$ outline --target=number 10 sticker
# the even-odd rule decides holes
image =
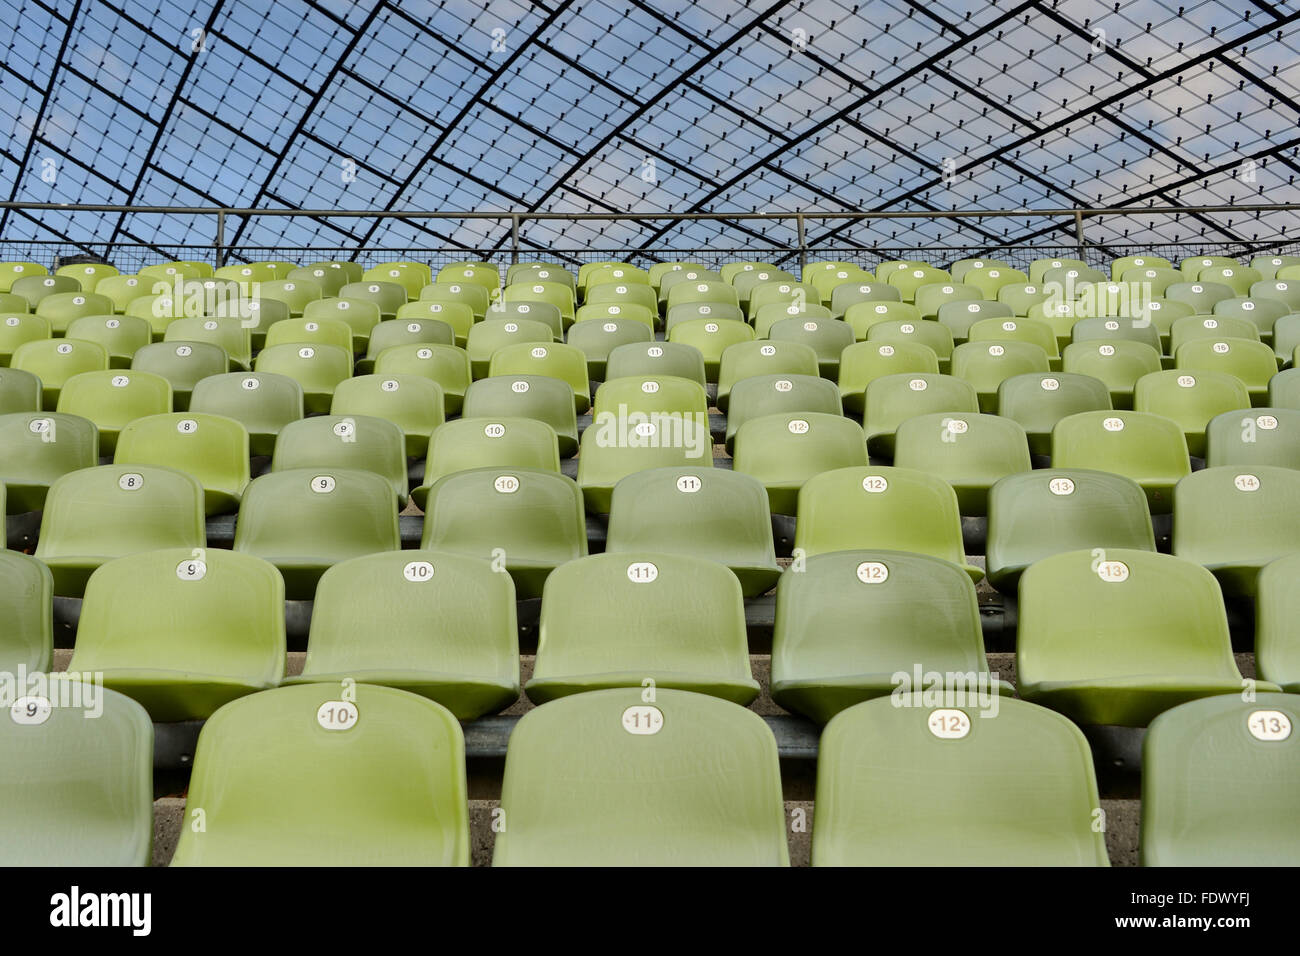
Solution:
[[[351,730],[356,724],[359,718],[359,712],[355,704],[345,701],[332,700],[322,703],[318,709],[316,719],[322,728],[332,731],[342,731]]]

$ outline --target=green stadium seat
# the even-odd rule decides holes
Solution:
[[[650,284],[656,288],[662,288],[663,281],[670,273],[693,270],[702,271],[709,271],[708,267],[702,263],[691,261],[666,261],[653,264],[647,271],[647,276]],[[717,274],[721,279],[721,272]]]
[[[753,342],[755,338],[754,330],[746,322],[727,319],[714,321],[702,318],[686,321],[675,325],[668,334],[668,342],[689,345],[699,350],[704,358],[707,381],[717,382],[721,372],[721,360],[727,349],[734,345]]]
[[[110,299],[113,303],[112,311],[121,315],[134,299],[151,294],[151,285],[147,277],[143,279],[137,275],[112,275],[103,277],[96,283],[94,291]]]
[[[455,337],[453,329],[442,321],[407,321],[394,319],[381,322],[374,326],[369,337],[365,355],[356,362],[356,374],[367,374],[372,372],[379,356],[388,348],[409,345],[454,345]]]
[[[65,384],[60,394],[58,412],[82,417],[93,422],[98,430],[100,452],[105,455],[113,455],[121,429],[137,419],[172,412],[172,389],[166,379],[148,372],[120,371],[109,370],[83,373],[72,377]]]
[[[493,866],[786,866],[789,862],[777,747],[771,731],[758,715],[709,695],[656,688],[653,704],[643,700],[643,688],[593,691],[557,700],[528,712],[515,727],[508,746],[500,804],[509,825],[496,836]]]
[[[750,307],[753,291],[760,285],[774,284],[774,286],[786,285],[789,289],[784,293],[773,291],[764,294],[764,298],[760,300],[760,306],[772,301],[789,301],[794,299],[793,287],[801,284],[792,274],[780,268],[767,268],[759,270],[742,272],[730,280],[736,291],[739,298],[739,303],[747,316],[751,315]],[[810,286],[801,293],[803,302],[820,302],[820,295]]]
[[[1237,296],[1247,296],[1253,284],[1264,280],[1262,274],[1251,268],[1242,266],[1235,262],[1230,265],[1219,265],[1200,269],[1196,277],[1197,282],[1227,285]]]
[[[511,469],[524,468],[560,473],[560,461],[557,435],[550,425],[538,419],[502,417],[462,418],[444,424],[433,431],[425,459],[424,481],[410,496],[423,511],[426,507],[426,498],[433,485],[442,477],[470,469],[487,468]]]
[[[1264,256],[1256,256],[1250,263],[1251,267],[1259,271],[1266,279],[1274,277],[1279,269],[1292,265],[1300,264],[1300,256],[1287,255],[1270,257]]]
[[[22,370],[0,367],[0,416],[16,412],[40,410],[42,390],[40,380],[36,375]]]
[[[902,698],[870,700],[840,713],[825,729],[820,741],[816,793],[817,822],[811,849],[813,866],[1109,866],[1105,834],[1097,825],[1101,806],[1089,744],[1079,729],[1056,713],[1009,697],[990,705],[968,692],[954,707],[935,706],[920,692]]]
[[[1162,346],[1160,331],[1152,322],[1112,316],[1096,316],[1076,320],[1071,328],[1070,339],[1072,343],[1132,341],[1144,344],[1159,352]]]
[[[1173,369],[1144,375],[1135,385],[1133,405],[1136,411],[1161,415],[1176,422],[1184,431],[1190,455],[1204,457],[1206,449],[1206,430],[1211,419],[1224,412],[1249,409],[1251,404],[1246,388],[1240,380],[1226,372]]]
[[[914,304],[923,319],[930,320],[937,319],[939,308],[951,302],[963,302],[981,299],[981,292],[973,287],[957,282],[953,283],[933,283],[921,286],[915,291]]]
[[[842,414],[842,405],[838,388],[835,383],[815,375],[776,374],[747,377],[736,382],[730,393],[726,421],[725,445],[729,454],[733,452],[735,436],[741,425],[750,420],[778,412],[814,412],[838,416]]]
[[[1056,334],[1049,324],[1028,318],[995,318],[981,320],[972,324],[967,331],[967,343],[1009,342],[1032,343],[1042,348],[1049,360],[1049,364],[1059,365],[1060,358]]]
[[[0,289],[22,297],[26,300],[30,311],[35,312],[43,299],[60,294],[75,294],[81,291],[80,283],[76,279],[66,276],[42,275],[28,275],[15,279],[7,289]],[[102,308],[95,311],[104,311]]]
[[[773,534],[766,490],[757,480],[740,473],[717,469],[678,467],[637,471],[618,482],[612,496],[605,553],[653,552],[701,557],[729,568],[740,582],[745,597],[757,596],[771,590],[781,573],[775,558]]]
[[[6,810],[0,828],[0,863],[6,866],[105,867],[145,866],[150,863],[153,835],[153,773],[154,729],[146,711],[129,698],[87,682],[63,678],[50,682],[50,693],[57,696],[57,706],[44,706],[30,695],[26,703],[38,714],[47,714],[44,720],[8,719],[0,723],[0,758],[7,770],[2,794]]]
[[[177,319],[168,325],[163,338],[164,343],[205,343],[221,348],[230,365],[245,371],[252,367],[252,343],[251,330],[239,319],[231,317],[202,317]],[[127,356],[126,364],[120,367],[129,367],[134,354],[147,344],[147,340],[132,348]],[[119,366],[119,357],[112,353],[112,345],[110,349],[110,357],[115,367]],[[120,321],[125,322],[133,317],[123,316]],[[290,324],[284,321],[273,328]],[[218,370],[211,374],[223,374]]]
[[[622,416],[640,415],[653,417],[658,414],[681,416],[699,422],[702,427],[708,428],[708,398],[703,385],[689,379],[668,375],[638,375],[612,378],[598,387],[592,407],[593,421],[597,425],[606,418],[616,422]]]
[[[786,318],[771,326],[768,339],[773,342],[794,342],[808,345],[816,352],[820,373],[833,381],[837,376],[843,350],[855,343],[855,331],[843,320],[802,318]]]
[[[173,407],[180,411],[187,411],[194,386],[201,380],[212,375],[224,374],[230,370],[229,357],[224,348],[209,342],[172,340],[145,345],[136,352],[131,361],[130,370],[158,375],[171,384]]]
[[[745,324],[744,312],[737,306],[715,303],[686,303],[668,309],[665,315],[665,332],[670,335],[677,325],[698,319],[704,319],[716,322],[733,320]]]
[[[1300,550],[1300,471],[1269,465],[1227,466],[1203,469],[1183,478],[1174,489],[1173,554],[1206,567],[1217,577],[1224,594],[1255,594],[1255,581],[1261,568],[1275,559]]]
[[[284,579],[287,599],[310,599],[321,574],[332,565],[361,555],[400,549],[396,502],[390,481],[370,471],[303,469],[268,473],[250,482],[242,499],[235,533],[234,550],[263,558],[278,567]]]
[[[986,566],[990,585],[1004,593],[1014,595],[1023,570],[1042,558],[1067,551],[1096,548],[1156,551],[1147,498],[1138,483],[1121,475],[1081,469],[1052,468],[1007,476],[995,483],[989,491]]]
[[[555,339],[551,329],[546,323],[524,319],[499,320],[491,319],[475,325],[470,331],[464,346],[470,357],[472,375],[476,378],[484,378],[488,373],[492,356],[498,349],[521,343],[532,344],[552,344]]]
[[[338,320],[294,318],[277,323],[268,330],[264,344],[264,349],[287,344],[321,346],[333,346],[343,348],[351,356],[353,349],[351,328],[347,323]]]
[[[47,410],[56,409],[60,390],[64,383],[73,376],[85,372],[107,370],[110,366],[108,352],[101,344],[87,341],[62,339],[41,339],[24,343],[15,349],[10,360],[9,368],[32,373],[40,380],[42,387],[42,407]]]
[[[231,372],[202,379],[194,387],[191,397],[189,412],[227,417],[240,422],[249,434],[249,450],[252,455],[265,456],[272,454],[276,437],[284,425],[304,417],[302,386],[292,378],[270,373]]]
[[[70,671],[103,674],[105,685],[131,697],[147,709],[156,722],[205,719],[230,700],[277,685],[283,676],[285,656],[284,588],[276,568],[257,558],[218,549],[166,547],[105,562],[91,577],[87,586]]]
[[[1240,695],[1224,695],[1188,702],[1163,713],[1153,721],[1143,740],[1140,854],[1142,866],[1223,867],[1293,866],[1300,857],[1300,765],[1297,755],[1300,739],[1293,731],[1300,718],[1300,695],[1262,693],[1245,702]]]
[[[323,266],[297,267],[286,275],[284,279],[295,283],[301,280],[306,280],[314,283],[320,287],[322,295],[327,298],[336,297],[340,289],[351,280],[342,269],[333,269]]]
[[[953,262],[949,269],[954,281],[962,284],[965,276],[975,270],[990,268],[1001,269],[1009,269],[1013,268],[1008,262],[1000,260],[977,258],[965,258]]]
[[[990,681],[974,585],[963,569],[938,558],[895,551],[856,550],[821,554],[807,558],[802,570],[784,573],[778,585],[772,651],[772,694],[778,705],[823,724],[848,707],[869,699],[889,696],[902,686],[901,676],[912,682],[914,669],[929,675],[964,675],[973,691],[976,680]],[[1011,685],[994,680],[984,686],[993,693],[1011,693]]]
[[[390,262],[374,266],[364,272],[360,281],[380,281],[400,285],[405,289],[408,299],[414,299],[419,296],[422,288],[432,282],[431,269],[425,264],[409,262]]]
[[[602,381],[606,376],[608,357],[615,350],[624,345],[636,343],[651,343],[654,339],[654,334],[651,326],[636,319],[619,319],[589,320],[581,318],[570,328],[566,340],[568,344],[581,350],[586,357],[588,379]]]
[[[562,266],[556,263],[528,262],[526,263],[516,263],[508,267],[506,274],[506,285],[518,282],[554,282],[564,284],[577,291],[577,281],[573,274]]]
[[[291,318],[301,317],[308,303],[324,298],[324,293],[320,285],[310,280],[299,280],[278,279],[270,281],[262,281],[258,290],[260,298],[284,302],[288,306]],[[350,287],[346,284],[336,292],[341,296],[352,297],[344,291]]]
[[[336,294],[339,298],[360,299],[372,302],[379,306],[382,320],[394,319],[399,308],[407,303],[408,299],[406,288],[400,284],[384,281],[363,280],[349,283],[341,287]],[[306,303],[309,299],[303,302],[304,310]],[[316,295],[317,300],[323,296]],[[420,296],[424,297],[423,289]],[[301,309],[297,314],[302,315]]]
[[[189,411],[154,415],[134,420],[120,429],[116,444],[114,461],[116,465],[142,464],[176,469],[192,475],[203,486],[206,512],[213,515],[231,513],[238,509],[242,493],[250,478],[250,452],[248,432],[241,422],[223,416]]]
[[[979,290],[984,298],[990,300],[998,300],[1000,291],[1004,287],[1016,285],[1025,286],[1029,281],[1027,274],[1003,264],[990,264],[983,267],[971,269],[960,279],[963,283]]]
[[[1193,340],[1211,339],[1213,341],[1225,341],[1229,339],[1239,339],[1260,342],[1258,328],[1251,321],[1211,315],[1194,315],[1183,317],[1175,321],[1170,330],[1170,353],[1176,355],[1179,347]],[[1272,371],[1276,371],[1275,364]]]
[[[254,286],[263,282],[271,282],[281,278],[279,269],[270,263],[228,264],[213,271],[217,279],[227,279],[237,281],[246,293]],[[145,272],[141,269],[141,276],[147,278]]]
[[[1284,279],[1280,277],[1270,280],[1266,279],[1253,285],[1249,291],[1249,297],[1256,299],[1270,299],[1278,301],[1286,305],[1289,312],[1300,310],[1300,282],[1294,280],[1300,276],[1290,279]]]
[[[463,733],[453,714],[436,702],[400,689],[365,684],[351,685],[349,692],[327,682],[277,688],[230,703],[206,722],[199,739],[186,806],[186,820],[195,809],[203,809],[206,828],[183,827],[172,866],[468,866],[470,845]]]
[[[575,312],[574,289],[561,282],[526,281],[514,283],[505,287],[500,298],[507,302],[539,302],[552,304],[560,310],[563,324],[566,328],[575,322]],[[611,284],[598,298],[586,300],[598,302],[613,302],[624,304],[635,302],[651,308],[658,308],[653,290],[647,285],[639,286],[644,291],[644,296],[632,291],[637,285]]]
[[[433,300],[418,300],[399,306],[394,317],[396,321],[428,321],[443,322],[452,327],[455,337],[454,344],[465,348],[469,334],[479,319],[468,304],[461,302],[449,302]]]
[[[935,321],[893,320],[873,323],[867,330],[867,341],[896,345],[918,343],[928,346],[936,354],[941,372],[948,368],[953,350],[955,346],[951,332],[947,327]]]
[[[734,261],[722,265],[718,271],[724,281],[734,283],[741,274],[762,271],[779,271],[775,265],[765,262],[746,262]]]
[[[547,579],[542,598],[536,662],[524,692],[538,705],[573,694],[618,687],[660,687],[705,693],[746,706],[758,696],[759,685],[751,676],[742,592],[738,579],[728,568],[706,558],[649,551],[635,551],[587,556],[557,567]]]
[[[1300,409],[1300,368],[1289,368],[1277,374],[1269,381],[1268,406],[1273,407]],[[0,379],[1,386],[4,379]]]
[[[1111,277],[1132,287],[1136,284],[1150,297],[1162,297],[1170,286],[1184,281],[1182,273],[1176,269],[1156,266],[1128,269],[1120,275]]]
[[[1120,280],[1128,270],[1142,268],[1153,268],[1170,269],[1173,265],[1168,259],[1144,253],[1140,255],[1114,258],[1111,262],[1111,279]]]
[[[575,313],[575,325],[590,321],[635,323],[643,326],[652,339],[656,326],[656,314],[643,305],[632,303],[593,303],[580,306]],[[562,327],[562,322],[558,309],[552,307],[555,318],[555,328]],[[516,308],[529,308],[527,303],[504,304]],[[555,332],[556,340],[563,338],[563,329]],[[532,303],[539,307],[541,303]]]
[[[1255,610],[1256,619],[1255,644],[1256,664],[1260,677],[1280,685],[1289,694],[1300,693],[1300,589],[1295,586],[1300,577],[1300,554],[1294,552],[1264,565],[1257,578]]]
[[[466,390],[462,418],[493,418],[502,417],[531,418],[547,423],[556,433],[560,457],[568,458],[575,454],[578,448],[578,434],[571,388],[562,380],[538,375],[492,377],[476,381]]]
[[[1062,351],[1062,372],[1089,376],[1103,382],[1109,390],[1112,404],[1116,409],[1132,408],[1134,389],[1138,380],[1145,375],[1161,371],[1161,357],[1157,349],[1145,343],[1121,339],[1100,342],[1088,341],[1070,344]]]
[[[425,454],[432,432],[444,422],[445,400],[440,386],[432,380],[418,376],[402,375],[396,376],[364,375],[343,380],[335,390],[330,411],[332,417],[364,416],[381,419],[397,426],[404,436],[404,451],[407,458],[420,458]]]
[[[1244,320],[1252,324],[1261,339],[1270,342],[1276,321],[1291,312],[1289,305],[1274,299],[1257,299],[1243,296],[1219,301],[1214,308],[1214,315],[1227,319],[1237,319]]]
[[[34,313],[50,321],[52,331],[56,336],[65,334],[71,322],[86,316],[111,315],[114,310],[114,303],[108,297],[86,292],[64,292],[46,296],[34,305]]]
[[[466,286],[480,286],[488,295],[501,287],[501,278],[498,268],[493,264],[482,262],[459,262],[446,265],[439,270],[435,280],[437,284],[462,284]]]
[[[898,288],[882,281],[845,282],[837,285],[832,293],[830,306],[833,316],[846,316],[847,310],[856,303],[869,302],[902,302],[902,295]]]
[[[16,349],[27,342],[51,339],[52,335],[49,321],[45,318],[24,312],[10,312],[0,314],[0,366],[8,366]]]
[[[1175,283],[1167,287],[1164,292],[1165,299],[1186,303],[1198,314],[1211,314],[1217,302],[1237,296],[1239,293],[1230,286],[1218,282],[1186,281],[1181,283]]]
[[[650,285],[648,273],[633,265],[626,263],[611,263],[597,266],[587,272],[583,280],[583,291],[588,294],[595,288],[603,284]],[[546,277],[538,271],[532,274],[540,281],[546,281]],[[577,286],[572,280],[572,275],[566,272],[571,287]]]
[[[772,342],[759,340],[739,342],[730,346],[722,353],[718,368],[718,385],[716,403],[720,411],[727,412],[730,392],[736,383],[748,377],[776,374],[794,374],[815,376],[820,374],[817,351],[810,346],[797,342]]]
[[[1264,465],[1300,469],[1300,410],[1284,408],[1255,408],[1230,411],[1216,416],[1206,425],[1206,465],[1211,468],[1230,465],[1243,466]]]
[[[1082,264],[1075,265],[1076,260],[1063,260],[1064,265],[1047,269],[1038,277],[1034,277],[1031,270],[1031,282],[1040,284],[1059,295],[1063,292],[1067,301],[1074,298],[1073,292],[1077,292],[1090,283],[1107,282],[1108,278],[1105,273]]]
[[[1144,727],[1161,712],[1186,701],[1216,694],[1239,694],[1245,685],[1233,657],[1223,598],[1213,576],[1202,567],[1177,557],[1130,549],[1093,549],[1065,552],[1039,560],[1024,571],[1019,584],[1017,656],[1018,688],[1021,698],[1053,708],[1080,724]],[[1274,685],[1258,682],[1260,690],[1275,690]]]
[[[32,262],[6,261],[8,262],[0,262],[0,292],[10,292],[13,282],[28,276],[44,276],[50,274],[45,266]]]
[[[477,320],[484,318],[488,309],[501,299],[493,299],[487,287],[473,282],[439,281],[425,286],[420,292],[420,300],[463,303],[470,306]],[[396,309],[403,303],[397,302],[391,314],[395,315]]]
[[[863,420],[869,453],[893,458],[897,429],[902,423],[915,416],[934,412],[975,413],[979,411],[978,397],[972,385],[964,380],[937,373],[901,373],[873,379],[868,385],[865,394]]]
[[[319,321],[326,320],[341,321],[348,326],[352,334],[352,342],[356,351],[363,351],[367,349],[371,332],[382,319],[382,314],[378,305],[371,301],[331,296],[308,303],[304,309],[302,319]]]
[[[960,344],[967,341],[969,329],[975,322],[989,318],[1012,318],[1015,314],[1013,307],[1005,302],[992,302],[984,300],[969,300],[942,304],[938,309],[937,320],[949,329],[952,334],[955,343]]]
[[[1200,373],[1209,372],[1234,376],[1245,385],[1252,402],[1262,405],[1266,401],[1269,381],[1278,371],[1275,355],[1270,347],[1258,341],[1226,338],[1198,338],[1184,343],[1175,351],[1175,369],[1190,370]]]
[[[352,356],[350,351],[339,346],[282,344],[265,348],[258,354],[254,363],[254,371],[283,375],[297,381],[303,389],[304,407],[308,413],[326,412],[330,406],[334,390],[340,382],[349,377],[352,371]],[[376,374],[394,374],[407,369],[391,368],[381,371],[376,361]]]
[[[997,295],[997,302],[1009,306],[1015,316],[1028,318],[1031,309],[1042,303],[1048,302],[1051,298],[1051,293],[1039,285],[1025,282],[1016,282],[999,287]]]
[[[953,277],[946,271],[927,266],[916,266],[894,270],[887,275],[882,275],[878,269],[877,276],[900,290],[903,302],[913,302],[916,290],[926,284],[950,282]]]
[[[616,415],[595,422],[581,434],[577,478],[588,512],[609,514],[613,489],[620,480],[635,472],[668,467],[707,468],[713,467],[712,440],[707,425],[683,416],[630,416],[620,421]]]
[[[1105,383],[1091,376],[1061,372],[1037,373],[1008,377],[999,386],[997,396],[997,414],[1020,424],[1026,433],[1031,453],[1038,455],[1049,455],[1052,429],[1062,418],[1085,411],[1108,410],[1112,408],[1110,393]]]
[[[818,320],[829,320],[833,318],[828,307],[815,304],[803,304],[776,302],[762,306],[754,315],[753,322],[757,338],[770,338],[772,326],[786,319]]]
[[[1152,514],[1167,514],[1171,511],[1173,490],[1178,481],[1191,472],[1186,437],[1178,423],[1161,415],[1130,411],[1095,411],[1075,414],[1062,419],[1052,431],[1051,461],[1054,468],[1098,470],[1125,476],[1134,480],[1143,488]]]
[[[172,469],[140,465],[106,465],[73,471],[52,482],[45,502],[35,556],[49,567],[53,575],[54,594],[80,597],[92,573],[105,562],[127,555],[166,548],[202,548],[206,544],[202,489],[194,477]]]
[[[853,331],[857,341],[867,340],[871,328],[877,324],[891,322],[903,322],[919,324],[923,321],[920,310],[915,305],[898,301],[870,301],[851,304],[843,315],[843,320]]]
[[[864,411],[866,391],[873,381],[889,375],[922,373],[939,374],[939,359],[933,349],[921,342],[903,342],[896,344],[864,341],[845,348],[841,355],[838,382],[845,411],[860,414]]]
[[[588,378],[585,354],[575,346],[560,343],[542,344],[520,343],[501,348],[494,352],[490,362],[488,372],[489,376],[510,375],[544,375],[560,379],[568,383],[572,389],[576,412],[580,414],[590,408],[590,382]]]
[[[306,418],[285,424],[278,435],[270,467],[271,472],[308,469],[331,471],[340,469],[371,472],[385,478],[390,484],[396,497],[398,510],[405,508],[408,495],[408,479],[405,438],[401,428],[392,422],[374,416],[333,414]]]
[[[688,303],[726,304],[739,306],[740,302],[736,287],[719,279],[698,278],[693,280],[684,278],[670,285],[665,292],[661,286],[660,299],[665,307],[670,309],[676,306]],[[814,302],[820,302],[819,294],[810,300]]]
[[[73,415],[27,411],[0,415],[0,447],[5,451],[0,457],[0,482],[5,489],[6,507],[9,514],[19,514],[42,510],[49,487],[60,477],[70,472],[96,466],[99,458],[97,430],[92,421]],[[11,372],[3,380],[10,380]]]
[[[237,305],[222,304],[214,310],[214,318],[239,318],[244,326],[249,329],[254,349],[259,349],[263,347],[268,329],[278,322],[290,319],[289,307],[283,302],[272,299],[255,298],[244,300]]]
[[[7,624],[0,634],[0,666],[6,674],[16,674],[21,666],[29,673],[47,673],[53,668],[53,630],[52,619],[53,577],[48,567],[36,558],[19,552],[0,549],[0,615]]]
[[[940,558],[964,569],[976,583],[983,577],[983,570],[965,562],[960,514],[955,493],[947,482],[936,476],[907,469],[871,465],[826,471],[810,479],[799,493],[799,515],[794,546],[806,557],[829,552],[863,550],[904,551]]]
[[[55,270],[55,275],[72,277],[77,280],[83,290],[89,292],[95,292],[98,284],[102,279],[119,275],[118,270],[113,266],[106,263],[80,263],[61,266]]]
[[[427,489],[422,549],[470,556],[492,564],[493,571],[508,571],[521,598],[540,598],[546,578],[557,566],[587,555],[587,535],[582,495],[574,480],[556,472],[527,468],[488,467],[458,471],[439,478]]]
[[[1049,372],[1050,360],[1048,354],[1040,345],[1027,341],[1006,340],[991,342],[969,341],[955,348],[951,358],[951,375],[968,381],[976,390],[982,411],[992,412],[997,408],[998,391],[1003,381],[1018,375]]]
[[[515,591],[508,575],[497,573],[485,561],[436,551],[422,550],[374,554],[346,561],[324,572],[317,588],[306,658],[301,676],[286,678],[284,684],[342,684],[347,680],[397,688],[432,699],[463,721],[499,711],[517,700],[520,690]]]
[[[895,435],[894,463],[897,467],[925,472],[947,481],[956,493],[962,515],[982,516],[986,514],[988,493],[993,484],[1006,475],[1031,471],[1032,465],[1025,429],[1015,420],[988,414],[968,414],[941,412],[915,416],[900,424]]]
[[[804,483],[823,472],[867,464],[868,459],[864,435],[860,426],[846,418],[817,412],[781,412],[749,420],[736,432],[733,470],[756,477],[767,489],[771,511],[776,514],[797,515],[801,488]]]

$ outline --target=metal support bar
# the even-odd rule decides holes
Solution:
[[[511,217],[511,264],[517,264],[519,260],[519,236],[520,216],[514,213]]]
[[[215,266],[220,269],[224,264],[224,242],[225,220],[226,210],[222,209],[217,212],[216,217],[215,260]]]
[[[798,213],[796,217],[797,231],[797,237],[801,275],[806,267],[807,263],[807,247],[806,242],[805,219],[803,213]]]
[[[1084,261],[1085,249],[1084,215],[1081,210],[1076,209],[1074,213],[1078,258]]]

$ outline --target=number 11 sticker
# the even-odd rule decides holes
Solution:
[[[661,711],[656,707],[648,705],[630,706],[622,714],[621,722],[624,729],[629,733],[635,735],[650,735],[657,734],[663,727],[663,716]]]

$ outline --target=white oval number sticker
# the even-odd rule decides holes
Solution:
[[[629,733],[635,735],[650,735],[657,734],[662,728],[664,722],[662,712],[656,707],[648,705],[627,707],[622,714],[621,723],[624,729]]]
[[[359,713],[356,705],[350,702],[336,700],[323,702],[318,709],[316,717],[318,724],[323,728],[330,731],[344,731],[353,729],[359,718]]]
[[[1270,710],[1258,710],[1252,712],[1248,718],[1247,725],[1252,736],[1263,741],[1275,742],[1285,740],[1290,736],[1292,729],[1292,723],[1290,717],[1283,712]]]
[[[627,569],[627,578],[634,583],[650,583],[655,581],[659,573],[656,565],[650,562],[636,562],[629,565]]]
[[[927,725],[931,733],[935,736],[942,739],[961,739],[968,735],[971,728],[970,718],[962,711],[955,709],[938,709],[931,712],[927,721]]]

